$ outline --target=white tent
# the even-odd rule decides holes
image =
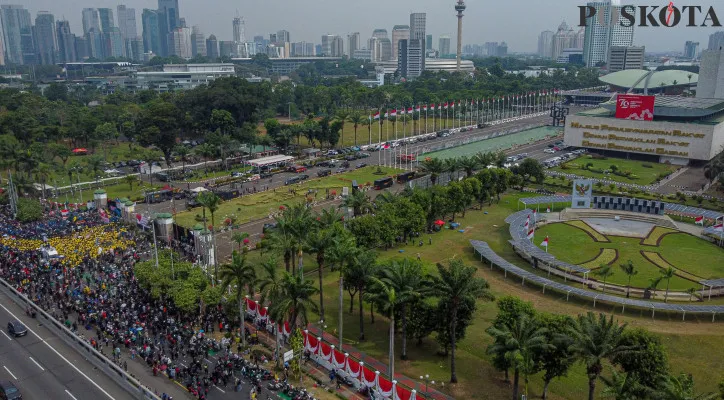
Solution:
[[[191,192],[198,193],[209,191],[203,187],[197,187],[193,189],[191,189]]]

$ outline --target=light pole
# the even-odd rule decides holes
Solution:
[[[430,378],[428,374],[427,374],[423,376],[420,376],[420,380],[424,381],[425,383],[425,394],[429,393],[428,392],[428,385],[430,382],[429,378]],[[434,386],[434,380],[432,383],[433,383]]]
[[[294,102],[288,102],[288,112],[289,120],[290,124],[292,120],[291,117],[291,104]]]

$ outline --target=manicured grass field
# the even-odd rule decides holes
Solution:
[[[279,206],[299,201],[303,201],[308,197],[307,190],[316,190],[317,194],[309,194],[316,201],[321,201],[325,199],[327,189],[337,191],[337,195],[341,194],[342,187],[350,187],[354,179],[361,185],[372,182],[377,179],[400,172],[395,168],[382,167],[383,174],[377,175],[377,167],[371,166],[323,178],[307,180],[302,183],[278,188],[276,190],[244,196],[230,201],[223,202],[216,213],[217,223],[227,216],[233,214],[238,218],[239,223],[243,223],[268,216],[279,211]],[[197,223],[195,215],[202,215],[202,209],[199,207],[180,213],[175,217],[179,225],[186,227],[192,227]],[[294,189],[297,193],[292,193],[289,189]]]
[[[163,184],[154,182],[153,187],[147,183],[141,184],[140,180],[133,183],[133,188],[132,191],[128,183],[122,183],[106,186],[101,188],[107,192],[107,197],[109,200],[119,198],[127,198],[133,201],[138,201],[143,199],[144,191],[152,191],[157,190],[163,187]],[[64,195],[51,200],[58,202],[65,202],[76,203],[80,197],[80,192],[77,188],[75,194],[68,193],[67,197]],[[97,189],[91,189],[87,190],[84,188],[82,192],[82,201],[85,202],[93,199],[93,192]]]
[[[594,309],[587,303],[566,302],[565,295],[541,294],[540,288],[521,285],[520,279],[505,279],[499,270],[492,271],[470,250],[469,239],[488,241],[493,250],[518,266],[529,268],[526,262],[517,257],[509,244],[508,226],[504,223],[504,218],[516,210],[517,198],[532,195],[515,193],[503,197],[500,203],[484,207],[485,214],[481,211],[468,211],[466,218],[457,218],[464,232],[446,229],[432,235],[422,235],[423,247],[413,244],[379,252],[380,260],[403,257],[415,258],[418,251],[429,272],[434,272],[436,262],[443,262],[453,257],[462,258],[469,265],[479,267],[479,276],[488,280],[495,296],[513,295],[532,302],[538,310],[577,316],[588,311],[620,313],[620,308],[600,304]],[[497,310],[495,303],[478,302],[478,307],[464,339],[458,342],[457,370],[460,381],[457,385],[449,385],[449,359],[437,354],[438,347],[433,338],[428,338],[419,346],[413,341],[408,341],[408,362],[399,359],[401,341],[399,335],[396,340],[397,357],[396,362],[397,372],[413,378],[428,374],[440,390],[440,382],[445,382],[444,391],[460,399],[505,399],[510,397],[510,385],[504,382],[502,373],[494,369],[486,349],[492,340],[485,332],[495,317]],[[724,365],[724,346],[720,345],[722,339],[720,323],[712,324],[709,316],[692,323],[696,317],[687,316],[687,323],[682,323],[680,315],[668,316],[658,313],[653,321],[648,312],[639,317],[630,315],[616,315],[617,320],[628,323],[630,327],[644,327],[659,335],[667,349],[672,372],[689,372],[693,374],[698,392],[716,391]],[[367,341],[358,343],[359,321],[357,297],[355,297],[353,311],[349,313],[350,295],[344,291],[344,341],[382,362],[387,362],[389,320],[376,314],[374,324],[370,324],[369,305],[365,304],[364,324]],[[587,398],[587,381],[584,368],[577,363],[564,378],[552,382],[549,388],[549,399],[554,400]],[[326,270],[323,281],[327,332],[336,335],[338,319],[338,273]],[[542,388],[540,375],[530,377],[529,398],[539,398]],[[316,264],[313,256],[305,256],[304,264],[310,278],[316,282]],[[251,252],[252,262],[259,261],[259,252]],[[606,364],[604,376],[611,377],[611,367]],[[597,399],[605,386],[599,382],[597,386]],[[310,316],[310,321],[319,321],[318,316]],[[551,246],[562,246],[554,241]],[[432,237],[432,245],[427,244]]]
[[[424,157],[440,158],[442,159],[454,157],[471,156],[481,152],[491,152],[510,148],[515,146],[533,142],[555,136],[560,133],[560,128],[547,126],[543,126],[516,133],[478,141],[463,145],[429,153],[425,153]]]
[[[564,223],[552,223],[544,226],[537,230],[536,239],[548,236],[550,243],[548,251],[563,261],[575,264],[584,264],[598,255],[601,249],[617,249],[619,258],[612,263],[614,274],[606,281],[626,286],[628,278],[617,266],[630,259],[639,271],[631,280],[631,286],[643,288],[648,287],[651,279],[660,277],[660,269],[641,255],[641,250],[659,253],[667,261],[680,270],[705,278],[713,278],[724,277],[724,250],[696,237],[682,233],[669,234],[663,237],[659,247],[639,244],[641,239],[607,235],[611,243],[594,242],[592,238],[581,229]],[[683,291],[691,287],[700,288],[700,284],[675,276],[670,283],[670,289]],[[666,283],[662,282],[659,288],[664,288]]]
[[[616,182],[631,183],[642,185],[648,185],[653,183],[660,179],[660,175],[676,171],[680,167],[672,165],[615,158],[599,159],[595,159],[590,156],[583,156],[551,169],[551,170],[565,173],[574,174],[586,177],[611,180]],[[612,165],[615,165],[619,171],[631,171],[636,177],[632,179],[624,176],[616,175],[612,173],[604,174],[582,168],[589,163],[594,165],[590,168],[597,170],[610,170]],[[650,167],[643,167],[647,165]]]

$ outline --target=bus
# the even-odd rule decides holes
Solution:
[[[401,183],[400,184],[408,182],[413,179],[414,179],[415,175],[415,171],[410,171],[398,175],[397,178],[397,183]]]
[[[393,185],[393,181],[392,177],[388,177],[377,180],[374,181],[374,189],[376,190],[380,190],[391,187]]]

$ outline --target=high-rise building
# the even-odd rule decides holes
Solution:
[[[378,28],[379,29],[375,29],[372,34],[372,37],[379,39],[383,39],[388,38],[388,33],[386,29]]]
[[[373,62],[378,62],[382,61],[382,54],[381,43],[380,39],[374,37],[370,37],[372,38],[368,39],[367,48],[370,52],[370,60]]]
[[[423,71],[423,60],[425,52],[424,43],[424,39],[410,39],[408,40],[400,40],[398,52],[398,70],[401,76],[407,78],[412,78],[419,77]]]
[[[506,42],[501,42],[499,46],[497,47],[496,52],[496,56],[499,57],[506,57],[508,53],[508,46]]]
[[[98,60],[102,60],[106,58],[106,56],[104,52],[105,46],[104,47],[103,33],[95,28],[91,28],[85,35],[87,42],[88,56],[94,58]]]
[[[425,43],[426,39],[426,13],[410,13],[410,40],[408,43],[408,72],[411,72],[412,74],[407,73],[409,77],[416,77],[420,75],[425,68],[425,51],[426,47]],[[421,54],[418,57],[418,48]],[[419,61],[419,65],[413,64]]]
[[[34,44],[32,40],[32,28],[30,12],[19,5],[2,5],[0,8],[0,20],[2,28],[3,41],[5,54],[5,62],[9,64],[31,64],[35,62],[34,49]],[[27,53],[29,44],[33,50],[33,56]],[[30,58],[27,60],[23,60],[26,55]],[[28,43],[28,36],[30,40]]]
[[[124,57],[125,51],[125,43],[122,38],[122,36],[119,27],[110,27],[108,30],[103,32],[104,48],[104,53],[106,57],[112,57],[119,58]]]
[[[292,43],[291,48],[291,57],[311,57],[315,56],[315,51],[314,44],[303,41],[299,42]]]
[[[76,62],[77,58],[75,50],[75,35],[73,35],[70,29],[70,23],[66,20],[56,22],[56,34],[58,46],[58,62]]]
[[[645,49],[643,46],[639,47],[632,46],[628,47],[616,46],[609,47],[609,53],[607,59],[607,68],[609,73],[614,72],[631,69],[643,69]]]
[[[160,36],[159,17],[157,10],[143,9],[142,16],[142,26],[143,30],[142,34],[143,40],[143,45],[145,52],[151,52],[160,55],[163,48],[161,34]]]
[[[431,34],[427,34],[426,37],[426,50],[433,50],[433,35]]]
[[[359,32],[355,32],[348,35],[348,54],[350,58],[354,58],[354,53],[355,51],[360,49],[360,34]]]
[[[219,57],[231,57],[233,52],[235,48],[235,45],[233,41],[220,41],[218,42],[219,46]]]
[[[35,21],[35,38],[40,64],[55,64],[57,61],[57,52],[58,46],[55,25],[55,19],[53,15],[47,12],[41,11],[37,14]]]
[[[168,39],[173,37],[168,34],[181,25],[179,11],[178,0],[158,0],[158,23],[161,41],[160,56],[166,56],[170,54],[170,43]]]
[[[89,49],[88,42],[87,38],[82,36],[75,36],[75,45],[76,61],[82,61],[87,59],[90,57],[89,53]]]
[[[126,56],[130,57],[133,51],[131,47],[131,40],[137,38],[138,34],[136,20],[135,8],[129,8],[124,5],[117,5],[117,11],[118,27],[119,27],[124,44],[124,48]]]
[[[540,57],[548,59],[553,58],[553,41],[554,33],[551,31],[547,30],[540,33],[538,40],[538,54]]]
[[[451,39],[449,35],[441,35],[439,38],[439,43],[438,50],[440,57],[446,56],[451,54]]]
[[[208,37],[206,41],[206,45],[207,57],[211,60],[216,60],[219,56],[219,51],[218,42],[216,36],[212,34]]]
[[[685,58],[692,59],[692,60],[697,58],[699,53],[699,42],[687,41],[685,43],[684,56]]]
[[[108,8],[101,8],[97,9],[100,22],[101,32],[108,32],[111,28],[115,27],[114,17],[112,9]]]
[[[390,39],[388,38],[382,38],[384,39],[379,39],[380,47],[380,60],[383,61],[388,61],[393,59],[392,50],[392,43]]]
[[[556,59],[561,55],[564,49],[577,48],[577,34],[564,20],[559,26],[556,32],[552,37],[551,58]]]
[[[127,57],[128,57],[135,61],[143,61],[143,57],[145,50],[143,45],[143,41],[141,37],[134,37],[136,38],[127,39]]]
[[[93,28],[100,32],[101,28],[100,21],[98,10],[94,8],[84,8],[82,11],[82,20],[83,32],[84,36]]]
[[[331,56],[331,46],[332,42],[334,39],[335,35],[327,34],[321,36],[321,55],[323,56],[327,56],[327,57]]]
[[[401,39],[398,43],[397,66],[397,70],[401,77],[407,77],[407,66],[408,50],[408,46],[410,39]]]
[[[698,80],[696,98],[709,98],[724,99],[724,49],[711,50],[703,51],[701,57],[700,70]]]
[[[191,29],[186,27],[178,27],[169,33],[168,41],[171,46],[169,50],[171,55],[175,55],[181,58],[188,59],[192,58]]]
[[[714,33],[709,36],[708,46],[707,49],[710,50],[718,50],[723,47],[724,47],[724,31],[720,31]]]
[[[191,38],[190,36],[191,44],[191,51],[192,57],[201,56],[207,56],[206,41],[204,34],[198,25],[194,25],[192,29]]]
[[[277,42],[279,43],[283,43],[290,42],[290,34],[288,31],[284,30],[278,30],[276,36],[277,34]]]
[[[596,11],[595,16],[586,19],[584,43],[584,61],[587,66],[592,67],[602,63],[606,63],[610,47],[617,46],[630,47],[633,43],[634,24],[627,26],[622,25],[619,21],[623,5],[609,1],[588,2],[586,6],[593,7]]]
[[[244,19],[240,17],[234,18],[232,23],[233,29],[233,41],[239,43],[246,42],[245,28],[245,24]]]
[[[334,57],[340,57],[344,56],[344,41],[342,37],[337,35],[333,39],[331,43],[331,56]]]
[[[393,59],[397,59],[399,51],[399,40],[408,40],[410,37],[410,27],[407,25],[395,25],[392,30],[392,48],[391,50]]]

